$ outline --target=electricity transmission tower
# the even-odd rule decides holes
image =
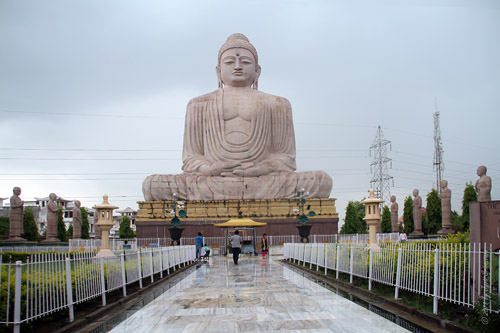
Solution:
[[[433,168],[436,173],[436,188],[439,194],[441,191],[440,183],[442,178],[442,174],[444,170],[443,151],[441,139],[441,135],[439,117],[439,112],[437,112],[437,104],[436,107],[436,111],[434,114],[434,149],[435,147]]]
[[[387,157],[387,146],[392,142],[386,139],[385,138],[380,125],[378,128],[375,139],[370,147],[370,157],[373,151],[373,159],[370,165],[371,172],[373,176],[370,182],[371,186],[374,190],[375,196],[388,204],[390,203],[390,186],[389,182],[394,178],[388,174],[389,164],[392,160]]]

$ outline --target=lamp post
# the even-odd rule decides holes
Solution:
[[[183,201],[178,201],[174,199],[172,204],[170,204],[170,207],[166,209],[166,214],[173,216],[171,220],[171,224],[173,227],[168,229],[172,240],[172,245],[180,245],[180,240],[182,233],[184,229],[182,228],[177,228],[180,224],[180,217],[186,217],[186,211],[184,210],[185,206]],[[175,199],[177,197],[176,193],[172,193]],[[177,215],[177,209],[180,209],[178,213],[179,213],[179,217]]]
[[[113,257],[115,256],[113,252],[110,248],[109,241],[109,232],[113,225],[113,210],[119,208],[108,203],[108,195],[105,194],[103,197],[103,202],[99,205],[93,207],[97,212],[98,219],[97,224],[101,231],[101,237],[102,239],[101,248],[97,256],[109,257]]]
[[[374,197],[374,189],[370,189],[370,197],[360,203],[365,205],[365,217],[364,219],[367,223],[369,227],[369,246],[373,249],[377,250],[380,249],[376,241],[376,233],[377,227],[380,223],[381,218],[380,211],[380,203],[385,202],[382,200]]]
[[[304,196],[309,194],[309,192],[305,192],[304,187],[297,192],[297,196],[300,200],[297,203],[298,208],[293,208],[293,212],[299,214],[299,221],[300,225],[298,226],[299,234],[301,238],[301,242],[305,243],[309,242],[308,238],[310,233],[311,225],[307,225],[309,221],[308,216],[315,216],[316,214],[315,212],[310,210],[310,205],[307,205],[307,208],[305,208],[307,202]],[[305,212],[306,210],[310,211],[306,214]]]

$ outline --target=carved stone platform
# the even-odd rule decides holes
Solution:
[[[256,232],[260,235],[265,232],[269,235],[297,235],[298,215],[292,211],[297,207],[297,200],[226,200],[224,201],[184,201],[184,205],[187,216],[181,219],[181,227],[185,229],[182,237],[194,237],[198,232],[202,232],[205,237],[223,236],[222,228],[215,228],[212,224],[225,222],[232,218],[237,218],[240,212],[243,217],[247,217],[259,222],[269,223],[266,227],[258,228]],[[139,210],[136,218],[137,238],[160,237],[170,237],[167,229],[171,227],[170,222],[172,217],[169,213],[172,201],[144,201],[139,203]],[[313,227],[310,234],[336,234],[338,230],[338,216],[335,205],[336,199],[331,198],[327,199],[308,199],[306,205],[311,205],[310,209],[318,215],[309,218],[309,222]]]

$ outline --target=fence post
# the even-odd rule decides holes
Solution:
[[[160,279],[163,279],[163,251],[161,247],[159,247],[158,255],[160,256]]]
[[[143,288],[142,281],[142,264],[141,255],[141,251],[139,248],[137,252],[138,262],[138,270],[139,284],[141,289]]]
[[[336,270],[336,279],[340,278],[339,277],[339,245],[340,244],[336,243],[336,262],[335,266]]]
[[[325,275],[327,275],[327,266],[328,260],[327,262],[328,248],[328,244],[325,244],[324,247],[324,263],[325,271]]]
[[[104,264],[104,260],[103,256],[100,257],[101,275],[101,283],[102,301],[102,305],[105,306],[106,304],[106,298],[105,279]]]
[[[67,297],[67,301],[69,313],[69,321],[72,322],[74,321],[73,297],[72,290],[72,284],[71,265],[70,258],[66,257],[65,261],[66,267],[66,277]]]
[[[439,285],[439,249],[435,248],[434,259],[434,284],[433,309],[433,313],[437,315],[438,313],[438,305]]]
[[[373,251],[371,247],[369,249],[369,283],[368,290],[371,290],[372,288],[372,267],[373,267],[372,263]]]
[[[150,249],[149,254],[149,259],[151,271],[151,283],[155,282],[154,281],[154,275],[153,258],[152,260],[153,256],[153,249]]]
[[[20,261],[16,261],[15,274],[15,285],[14,308],[14,328],[13,332],[19,333],[20,331],[21,304],[21,288],[22,266],[22,262]],[[8,317],[7,320],[8,322]]]
[[[401,271],[402,253],[402,247],[399,247],[398,250],[398,255],[397,268],[395,286],[395,294],[394,298],[397,299],[398,299],[399,295],[399,291],[401,275]]]
[[[352,285],[353,281],[353,251],[354,253],[353,248],[353,246],[352,245],[348,248],[350,248],[350,282]]]
[[[125,262],[124,253],[121,253],[120,257],[121,261],[122,282],[123,288],[123,296],[125,297],[127,296],[126,287],[126,279]]]

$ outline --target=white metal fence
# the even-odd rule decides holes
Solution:
[[[106,305],[106,294],[117,289],[122,289],[123,295],[127,295],[127,285],[138,281],[142,289],[143,278],[150,278],[154,283],[154,274],[160,273],[160,277],[189,263],[196,259],[194,246],[174,246],[149,249],[133,250],[115,253],[114,257],[97,257],[96,252],[76,253],[71,257],[62,253],[32,254],[24,264],[20,261],[4,263],[0,254],[0,285],[2,289],[0,293],[0,309],[6,309],[0,313],[0,324],[13,325],[14,332],[19,332],[21,323],[32,321],[52,313],[68,309],[70,322],[74,320],[73,306],[91,299],[102,297],[102,305]]]
[[[476,244],[438,243],[434,246],[427,243],[381,244],[379,250],[374,250],[367,246],[353,243],[349,244],[340,243],[328,244],[323,243],[311,244],[285,243],[284,248],[284,257],[288,260],[311,268],[315,264],[317,271],[321,267],[325,269],[325,274],[330,270],[335,271],[337,280],[340,272],[349,274],[351,284],[354,276],[368,280],[368,289],[372,289],[372,281],[394,287],[395,299],[399,297],[399,289],[428,296],[433,297],[433,311],[437,314],[439,300],[470,307],[476,307],[478,300],[488,312],[499,312],[500,302],[498,296],[492,298],[500,289],[500,267],[499,262],[500,252],[493,252],[491,246]]]
[[[132,239],[110,239],[110,246],[113,251],[118,251],[126,249],[153,248],[166,246],[170,246],[172,242],[171,238],[134,238]],[[350,243],[363,244],[368,243],[369,239],[368,234],[331,234],[329,235],[311,235],[308,240],[312,243]],[[101,249],[101,239],[70,239],[68,251],[94,251]],[[281,246],[285,243],[300,243],[302,238],[298,235],[268,235],[268,246]],[[224,237],[204,237],[204,243],[214,250],[210,255],[217,255],[220,253],[225,253],[226,241]],[[379,233],[377,236],[377,242],[391,242],[395,243],[399,241],[399,233]],[[180,240],[180,245],[195,245],[195,237],[182,237]],[[254,236],[248,235],[243,235],[243,240],[252,240]],[[24,252],[43,252],[43,250],[30,250]],[[55,249],[52,251],[60,251],[60,249]],[[258,242],[261,240],[259,236]]]

